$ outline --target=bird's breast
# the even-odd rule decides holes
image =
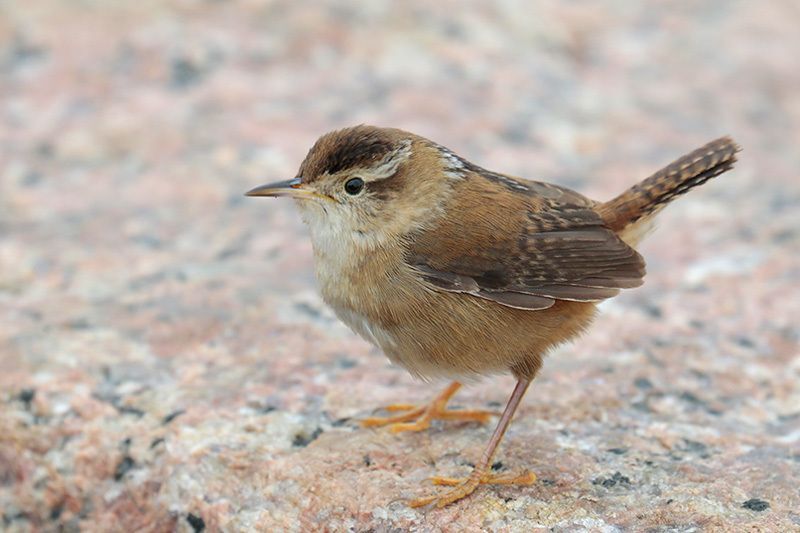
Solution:
[[[414,287],[419,281],[410,276],[404,263],[397,263],[401,260],[386,250],[361,250],[352,246],[345,254],[338,250],[333,253],[315,253],[316,259],[315,270],[323,299],[333,310],[339,319],[362,338],[378,347],[389,356],[397,351],[400,343],[395,333],[397,324],[405,319],[404,307],[408,302]]]
[[[420,280],[403,259],[403,251],[400,246],[368,246],[356,239],[342,239],[338,243],[320,242],[314,239],[315,270],[321,293],[326,303],[331,306],[345,323],[369,340],[380,339],[379,330],[397,322],[399,310],[419,288]]]

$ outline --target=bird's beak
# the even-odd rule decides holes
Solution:
[[[322,196],[317,193],[303,186],[300,178],[294,178],[292,179],[263,185],[255,188],[245,193],[246,196],[261,196],[274,197],[289,196],[295,198],[316,198]]]

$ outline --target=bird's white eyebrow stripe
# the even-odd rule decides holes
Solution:
[[[408,160],[412,153],[412,144],[411,140],[407,139],[400,142],[397,148],[385,155],[381,161],[371,168],[369,174],[373,181],[389,178],[395,174],[400,164]]]

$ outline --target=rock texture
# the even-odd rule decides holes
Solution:
[[[800,151],[800,14],[795,1],[662,3],[608,2],[426,2],[160,1],[0,2],[0,526],[3,531],[538,531],[800,531]],[[541,479],[532,487],[483,487],[470,498],[443,510],[411,510],[403,500],[435,490],[425,479],[434,474],[465,475],[492,428],[440,423],[425,432],[395,436],[355,424],[382,404],[431,398],[443,384],[416,383],[338,323],[315,294],[309,241],[296,213],[287,202],[242,198],[242,191],[271,179],[291,176],[317,134],[359,121],[401,127],[424,134],[491,169],[563,183],[602,200],[714,136],[729,133],[745,148],[736,170],[690,194],[664,212],[660,229],[642,246],[649,265],[647,284],[608,303],[592,332],[551,356],[522,407],[498,457],[497,469],[533,468]],[[499,406],[511,391],[511,379],[500,377],[469,386],[456,399],[464,407]]]

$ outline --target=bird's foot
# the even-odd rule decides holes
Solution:
[[[429,427],[432,420],[453,420],[487,422],[491,416],[499,414],[491,411],[473,410],[450,410],[446,408],[449,401],[462,385],[457,382],[453,382],[429,404],[421,406],[410,404],[393,404],[384,409],[391,412],[406,411],[405,413],[388,417],[371,417],[361,421],[362,426],[366,427],[383,426],[388,425],[391,432],[396,433],[406,431],[420,431]]]
[[[409,506],[414,508],[426,506],[432,504],[439,508],[444,507],[468,496],[481,484],[530,485],[536,482],[537,478],[535,474],[529,471],[516,475],[507,473],[503,474],[481,473],[475,470],[468,478],[458,478],[434,477],[430,479],[434,484],[455,487],[438,494],[409,501]]]
[[[419,431],[429,428],[432,420],[443,420],[474,421],[482,423],[488,422],[491,416],[498,415],[494,412],[481,410],[446,410],[446,401],[441,403],[438,399],[430,404],[419,407],[408,404],[393,404],[384,409],[391,412],[408,411],[398,415],[387,417],[370,417],[361,421],[361,425],[365,427],[388,426],[392,434],[407,431]]]

